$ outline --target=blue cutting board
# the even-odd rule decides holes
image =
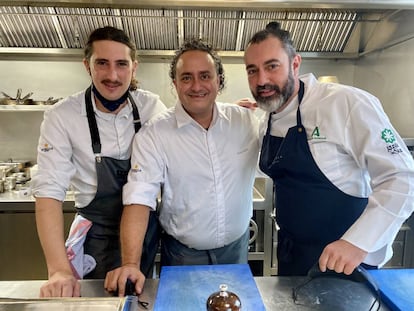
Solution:
[[[381,269],[377,270],[368,270],[368,271],[376,282],[380,291],[382,300],[392,311],[403,311],[414,310],[414,269]]]
[[[206,302],[209,296],[213,293],[219,291],[220,284],[228,284],[228,290],[238,295],[241,301],[243,311],[265,311],[264,305],[248,264],[229,264],[227,265],[209,265],[187,266],[166,266],[162,268],[160,275],[160,279],[154,307],[154,311],[196,310],[199,311],[206,310]]]

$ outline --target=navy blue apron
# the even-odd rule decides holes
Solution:
[[[300,106],[304,93],[304,84],[301,80],[298,96],[299,104],[297,111],[297,125],[289,129],[285,137],[276,137],[270,135],[272,113],[269,117],[267,131],[263,141],[259,164],[262,171],[273,179],[275,192],[276,221],[279,227],[277,248],[278,270],[278,275],[306,275],[308,271],[318,260],[325,246],[330,243],[339,239],[361,214],[368,203],[368,199],[355,197],[344,193],[328,180],[316,164],[309,148],[306,132],[301,119]]]
[[[84,245],[84,253],[90,255],[96,260],[97,264],[96,268],[84,277],[90,279],[100,279],[105,278],[107,272],[121,266],[119,227],[123,208],[122,197],[122,187],[127,181],[127,177],[130,167],[130,159],[122,160],[100,156],[101,148],[100,138],[91,100],[91,88],[89,87],[85,93],[86,110],[88,119],[92,143],[92,147],[95,155],[95,163],[97,175],[97,189],[95,197],[88,206],[77,209],[78,213],[94,223],[88,232],[86,238]],[[151,212],[147,231],[144,242],[141,263],[141,270],[146,277],[150,276],[156,253],[158,249],[159,233],[158,219],[155,212]],[[141,126],[139,115],[136,105],[130,93],[129,97],[133,110],[135,133],[139,130]]]

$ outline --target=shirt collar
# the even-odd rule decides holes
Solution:
[[[177,101],[176,105],[175,106],[175,112],[177,123],[177,127],[180,128],[188,124],[196,124],[200,126],[184,109],[180,101]],[[210,127],[214,126],[218,119],[222,119],[227,120],[229,121],[229,117],[225,114],[224,108],[219,105],[215,101],[213,109],[213,119],[211,123]]]

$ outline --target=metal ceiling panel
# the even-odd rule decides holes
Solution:
[[[186,10],[183,12],[184,22],[184,39],[195,38],[201,38],[219,49],[226,51],[231,51],[235,50],[236,40],[238,31],[238,27],[241,19],[241,11],[222,11],[202,10],[204,11],[196,10]]]
[[[242,53],[253,34],[264,27],[268,22],[276,20],[291,33],[298,52],[330,55],[336,57],[352,46],[356,53],[363,52],[365,42],[355,35],[354,31],[357,26],[361,29],[376,29],[371,26],[381,23],[389,16],[396,14],[401,10],[379,9],[374,10],[342,8],[325,8],[283,9],[277,8],[256,10],[240,8],[227,9],[177,8],[126,8],[113,6],[109,7],[32,6],[21,6],[5,5],[0,7],[0,47],[6,48],[63,49],[80,49],[85,46],[89,34],[96,28],[109,25],[124,29],[134,42],[140,52],[175,51],[185,39],[197,37],[205,40],[222,51]],[[354,41],[350,45],[351,37]]]
[[[20,7],[0,7],[0,24],[1,22],[0,43],[2,46],[17,47],[39,47],[39,46],[51,48],[58,47],[62,47],[57,33],[54,26],[53,19],[50,17],[45,17],[44,14],[49,14],[47,7],[32,8]]]

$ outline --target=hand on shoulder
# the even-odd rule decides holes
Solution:
[[[258,107],[256,102],[248,98],[243,98],[238,100],[234,103],[240,106],[254,110]]]

